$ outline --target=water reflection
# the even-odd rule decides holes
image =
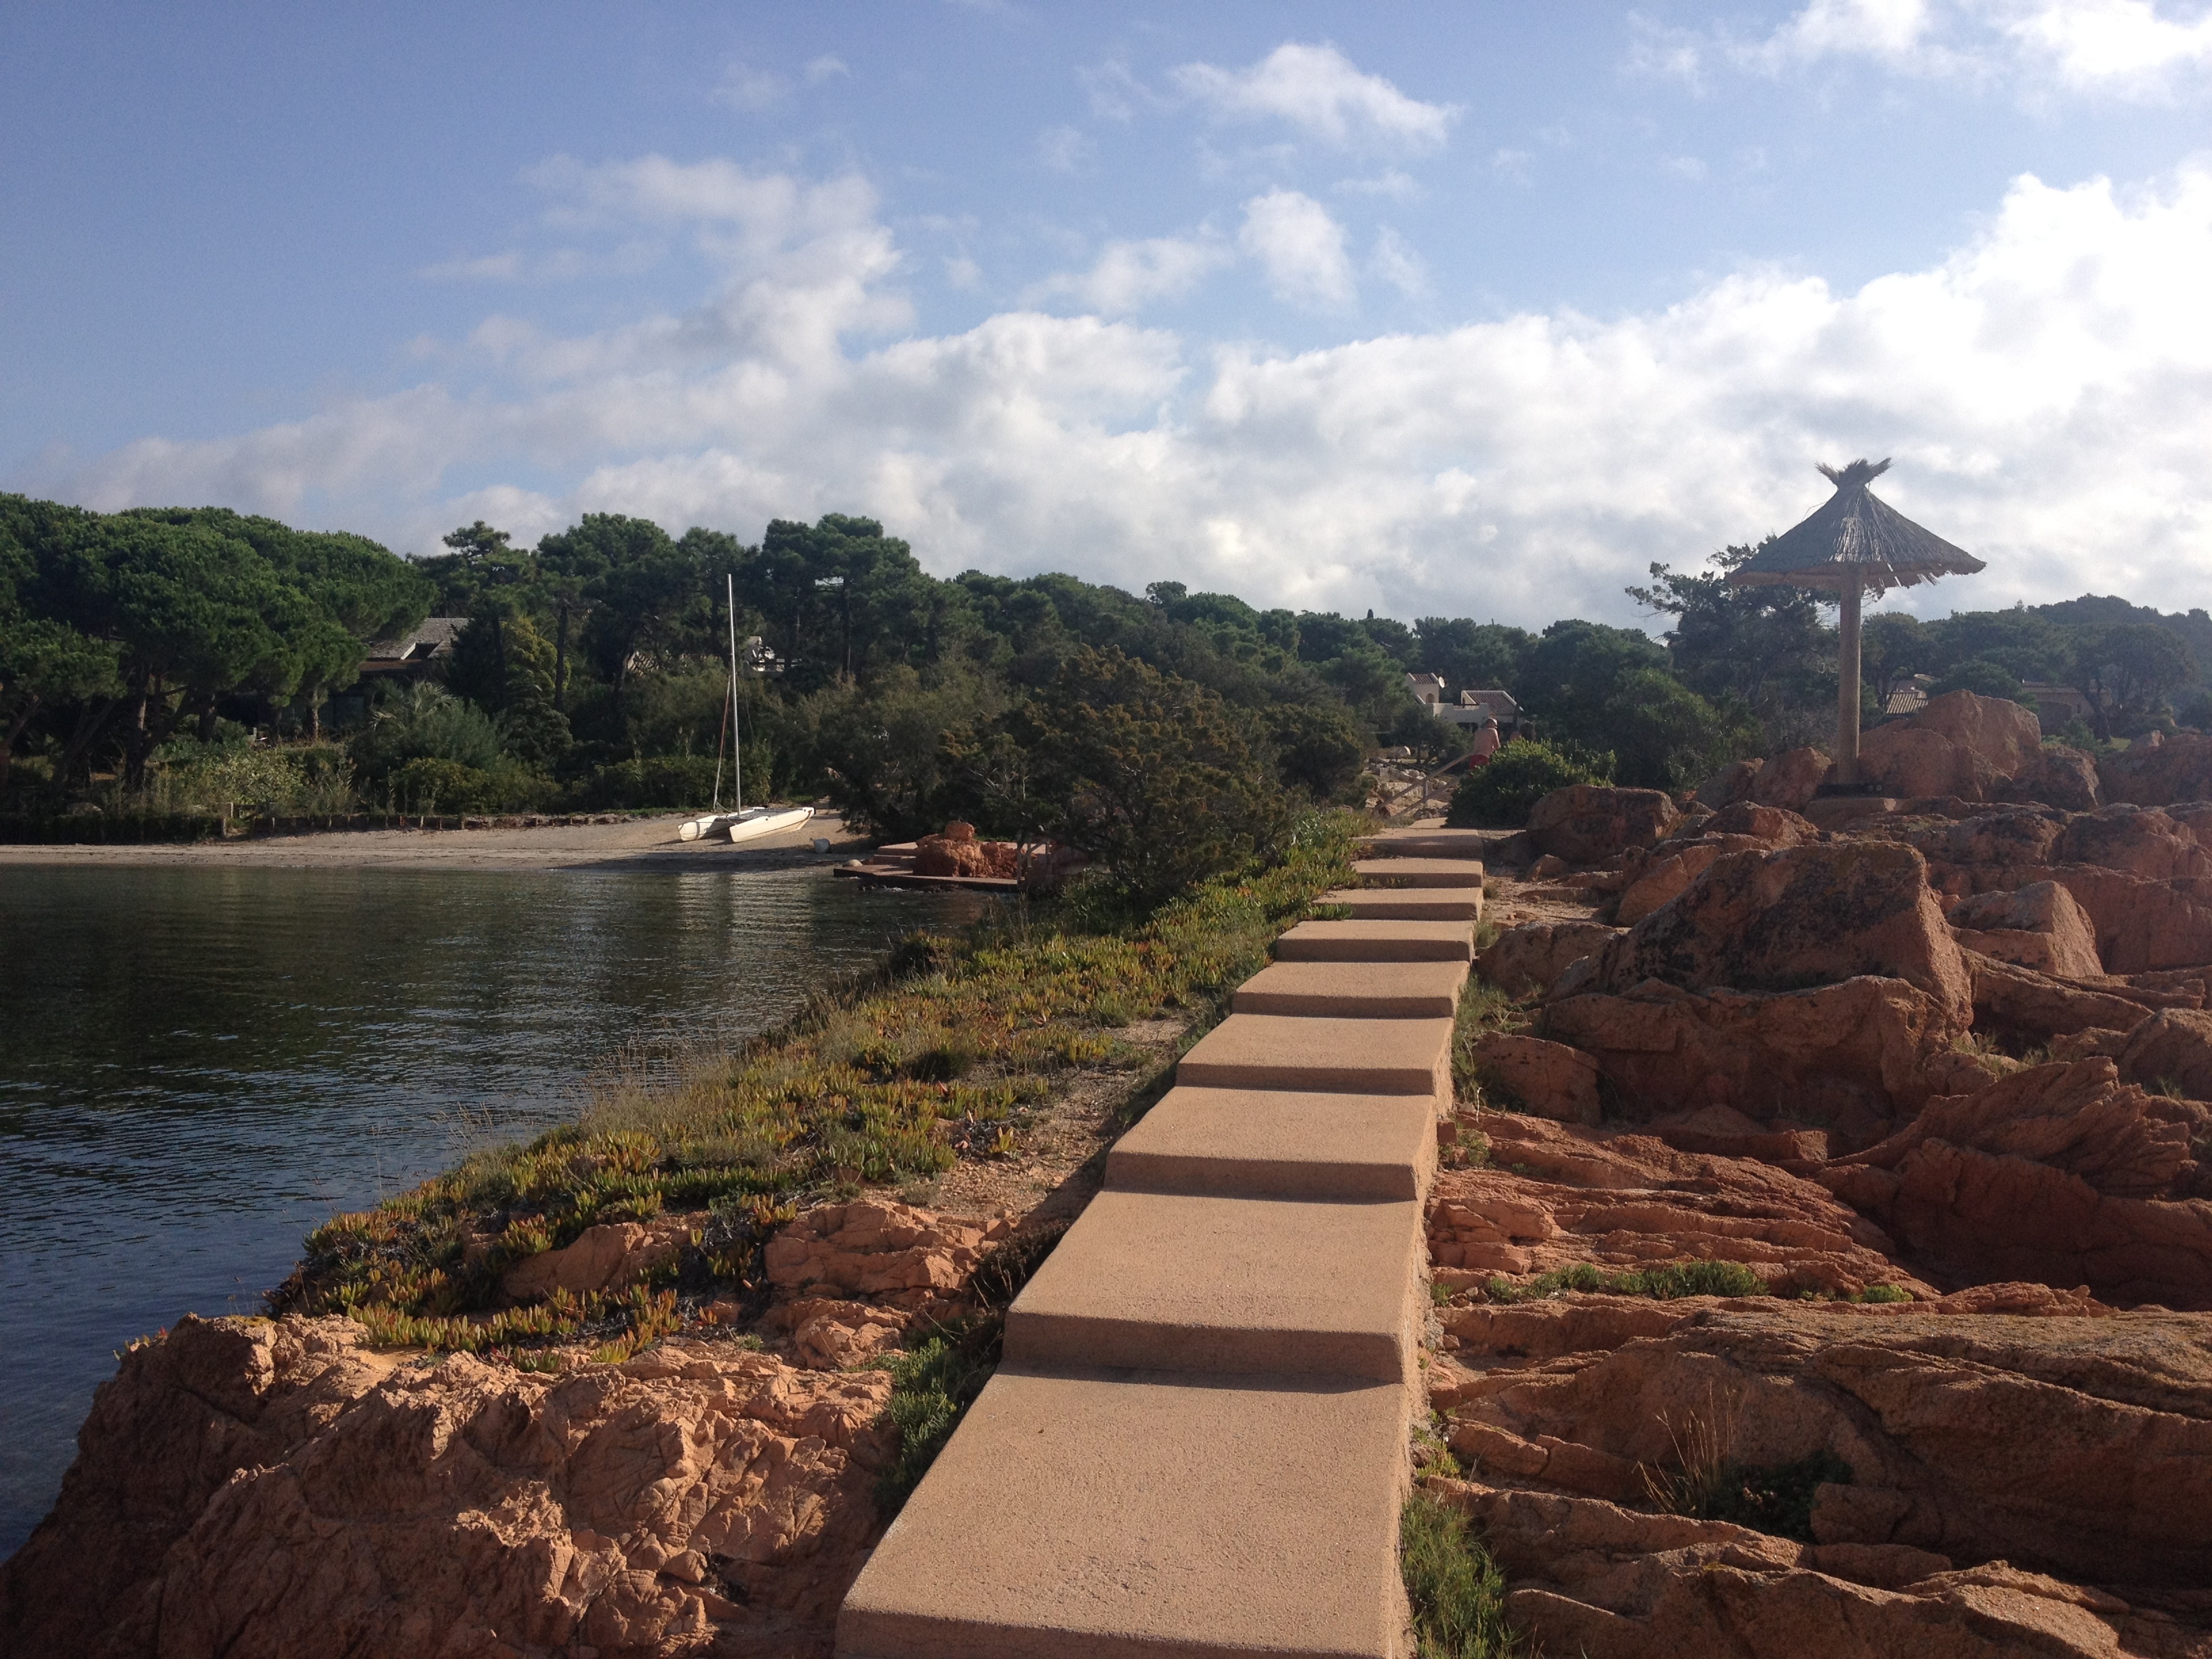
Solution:
[[[301,1235],[331,1213],[409,1185],[486,1140],[524,1133],[573,1114],[586,1075],[620,1049],[649,1064],[692,1043],[739,1036],[781,1021],[823,979],[861,965],[904,927],[971,913],[974,901],[918,895],[863,895],[816,872],[664,873],[0,867],[0,1344],[12,1381],[0,1410],[0,1557],[14,1550],[50,1504],[94,1387],[112,1370],[112,1350],[185,1312],[247,1311],[290,1268]]]

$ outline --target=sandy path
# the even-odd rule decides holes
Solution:
[[[688,815],[675,814],[613,823],[518,829],[350,831],[281,836],[201,843],[91,846],[0,845],[0,866],[174,866],[293,867],[390,867],[473,870],[624,867],[681,871],[785,867],[837,862],[872,847],[873,842],[853,836],[835,813],[822,813],[796,830],[735,846],[725,841],[682,842],[677,830]],[[826,855],[812,851],[817,836],[831,842]]]

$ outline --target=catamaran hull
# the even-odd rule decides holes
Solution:
[[[810,820],[815,813],[811,805],[782,809],[762,808],[750,809],[728,822],[726,833],[732,842],[742,842],[794,829]]]

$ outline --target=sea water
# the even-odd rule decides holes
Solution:
[[[233,866],[0,866],[0,1559],[14,1551],[52,1504],[95,1388],[115,1370],[115,1351],[184,1314],[254,1313],[295,1262],[303,1234],[337,1212],[368,1206],[488,1145],[574,1117],[594,1075],[671,1066],[687,1050],[763,1030],[789,1017],[812,988],[878,958],[899,932],[973,915],[979,902],[962,896],[864,892],[817,869],[738,872],[328,871]]]

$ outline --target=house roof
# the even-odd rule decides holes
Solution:
[[[372,663],[419,661],[450,650],[471,619],[465,617],[428,617],[404,636],[373,642],[366,649],[366,661]]]
[[[1910,520],[1872,495],[1867,485],[1891,465],[1887,459],[1876,463],[1856,459],[1838,471],[1822,464],[1819,470],[1836,484],[1835,493],[1822,507],[1729,574],[1730,583],[1840,588],[1854,581],[1873,593],[1916,585],[1948,574],[1975,574],[1985,568],[1984,562]]]

